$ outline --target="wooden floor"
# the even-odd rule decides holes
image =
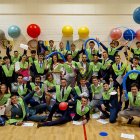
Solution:
[[[71,122],[64,125],[59,126],[47,127],[37,128],[35,123],[34,127],[30,127],[14,126],[9,126],[9,125],[2,127],[0,127],[0,140],[84,140],[83,127],[81,126],[77,126],[73,125]],[[94,119],[92,119],[86,124],[87,138],[89,140],[125,140],[125,139],[120,137],[121,133],[124,133],[135,134],[135,140],[140,140],[140,129],[138,126],[138,119],[135,120],[132,125],[126,125],[125,120],[123,121],[122,125],[118,125],[118,123],[112,124],[106,124],[104,125],[98,122]],[[102,131],[104,131],[108,133],[108,136],[104,137],[102,137],[98,134]]]

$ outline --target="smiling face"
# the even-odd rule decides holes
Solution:
[[[18,102],[18,97],[16,96],[12,96],[11,99],[11,103],[13,104],[17,104]]]
[[[109,89],[109,85],[108,84],[104,84],[103,87],[104,91],[108,91]]]
[[[83,55],[82,58],[82,62],[86,62],[87,58],[86,55]]]
[[[54,61],[52,62],[57,62],[58,58],[57,59],[57,55],[53,55],[52,60]]]
[[[120,63],[121,59],[119,56],[115,56],[115,61],[118,65]]]
[[[86,106],[88,103],[88,99],[82,98],[81,101],[82,106]]]
[[[86,84],[86,80],[85,79],[81,79],[80,82],[81,86],[85,86]]]
[[[62,87],[66,87],[67,85],[67,81],[64,79],[61,80],[61,85]]]
[[[93,49],[95,45],[95,43],[94,42],[90,42],[89,45],[91,49]]]
[[[136,86],[132,86],[134,87],[131,87],[131,91],[133,95],[136,95],[138,92],[138,88]]]
[[[71,44],[71,51],[75,51],[75,45],[73,44]]]
[[[2,94],[6,93],[7,89],[6,85],[1,85],[0,89],[1,93],[4,93]]]

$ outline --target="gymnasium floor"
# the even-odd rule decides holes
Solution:
[[[14,126],[10,126],[8,125],[4,127],[0,127],[0,140],[84,140],[83,127],[84,126],[76,126],[71,123],[71,122],[64,125],[58,126],[48,127],[44,127],[38,128],[37,129],[36,124],[32,127]],[[120,137],[121,133],[135,134],[135,140],[140,140],[140,127],[138,127],[138,125],[139,121],[137,117],[136,119],[131,126],[126,124],[126,120],[123,120],[123,121],[122,125],[118,125],[118,123],[112,124],[109,123],[104,125],[98,122],[94,119],[91,119],[87,125],[86,123],[87,139],[88,140],[129,140]],[[109,136],[103,137],[98,134],[102,131],[107,132]]]

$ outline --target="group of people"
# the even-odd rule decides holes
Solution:
[[[100,48],[95,48],[95,41],[89,41],[89,46],[85,49],[82,45],[81,49],[76,49],[76,46],[73,42],[67,51],[62,41],[60,42],[58,50],[54,45],[54,40],[49,40],[49,46],[45,46],[43,42],[39,40],[37,50],[30,50],[30,56],[27,56],[27,52],[25,49],[22,55],[17,51],[14,51],[14,55],[10,55],[10,45],[7,44],[5,57],[1,58],[0,71],[0,125],[2,126],[6,124],[22,125],[24,121],[33,121],[38,122],[38,127],[45,126],[51,126],[65,123],[73,120],[77,121],[82,120],[84,124],[88,122],[91,113],[101,112],[100,118],[105,119],[109,118],[110,123],[114,123],[124,117],[128,119],[128,125],[134,120],[133,116],[140,116],[140,90],[139,92],[140,76],[136,73],[131,73],[128,77],[126,82],[128,94],[125,90],[123,92],[122,79],[126,73],[132,70],[136,70],[140,71],[140,42],[136,42],[136,47],[129,48],[125,42],[124,45],[120,45],[118,41],[113,40],[108,48],[98,40]],[[58,105],[62,102],[66,102],[68,106],[66,110],[61,110]],[[119,51],[123,51],[127,61],[121,60],[121,56],[119,55]],[[54,115],[59,115],[59,119],[52,120]],[[130,52],[132,53],[131,57],[128,57]],[[122,105],[124,101],[126,105]]]

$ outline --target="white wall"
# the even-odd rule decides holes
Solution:
[[[27,26],[32,23],[35,23],[41,26],[41,34],[38,39],[48,40],[51,39],[55,40],[56,44],[62,39],[62,35],[61,30],[64,25],[70,25],[74,28],[74,33],[73,40],[78,40],[78,35],[77,31],[80,26],[85,26],[89,27],[90,33],[90,37],[99,37],[104,43],[108,44],[109,33],[113,27],[118,27],[123,26],[131,28],[135,30],[140,29],[140,25],[136,24],[133,20],[132,15],[134,9],[140,6],[140,0],[83,0],[23,0],[0,0],[0,29],[4,30],[8,39],[12,39],[7,35],[8,27],[11,25],[17,25],[21,28],[22,34],[18,39],[14,40],[15,48],[13,49],[17,49],[20,43],[27,43],[31,38],[27,35],[26,30]],[[4,54],[4,50],[2,48],[2,54]],[[125,28],[120,28],[123,30]]]

